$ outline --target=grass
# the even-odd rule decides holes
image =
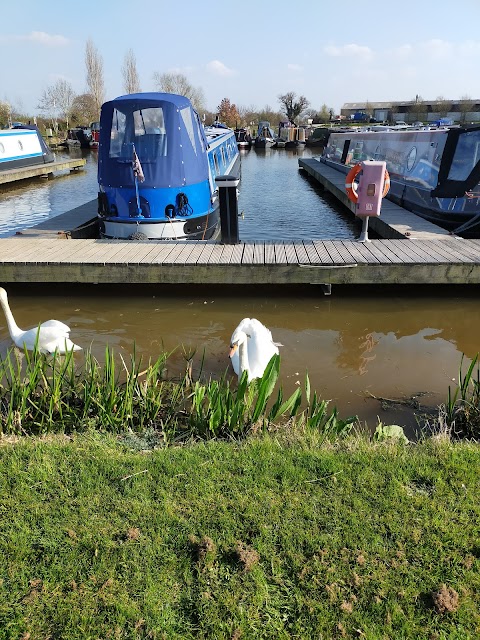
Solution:
[[[353,436],[333,444],[325,441],[315,429],[281,430],[237,442],[212,440],[181,447],[142,450],[138,435],[135,448],[126,436],[90,434],[19,439],[0,448],[0,639],[76,638],[160,638],[177,639],[302,638],[398,638],[466,640],[480,637],[479,595],[480,591],[480,448],[476,444],[433,439],[413,445],[388,442],[373,443]]]
[[[248,385],[245,377],[232,385],[227,376],[217,380],[192,379],[192,354],[185,354],[186,372],[180,380],[166,380],[168,353],[145,365],[132,354],[131,363],[119,362],[108,348],[102,366],[87,352],[77,362],[72,355],[46,357],[34,351],[22,357],[13,349],[0,363],[0,596],[0,640],[70,639],[256,639],[405,638],[432,640],[466,640],[480,637],[480,472],[480,445],[458,437],[478,438],[480,385],[476,358],[463,373],[461,362],[458,386],[450,391],[440,414],[441,435],[413,444],[406,441],[400,426],[379,424],[373,437],[355,435],[353,418],[343,420],[311,389],[307,374],[303,386],[286,399],[278,386],[280,358],[272,358],[262,379]]]

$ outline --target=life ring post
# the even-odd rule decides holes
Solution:
[[[368,160],[357,164],[350,170],[346,178],[345,185],[347,195],[350,201],[355,203],[355,215],[364,218],[362,232],[359,241],[368,242],[368,218],[372,216],[376,217],[380,216],[382,198],[386,196],[390,187],[390,178],[384,161],[374,161]],[[359,180],[358,188],[355,181],[358,178]]]

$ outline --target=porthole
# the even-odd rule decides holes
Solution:
[[[416,147],[412,147],[412,148],[407,157],[407,163],[406,168],[407,166],[407,171],[411,171],[412,170],[415,163],[417,152],[417,151]]]
[[[0,142],[0,152],[2,155],[5,151],[5,148],[3,144],[3,143]]]
[[[18,141],[18,145],[20,150],[23,150],[23,145],[21,141],[19,139]]]

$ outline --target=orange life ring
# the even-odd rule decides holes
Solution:
[[[351,169],[347,175],[345,183],[346,193],[349,200],[355,204],[358,200],[358,195],[355,184],[355,179],[362,170],[362,166],[360,162],[353,167]],[[386,196],[390,188],[390,177],[387,169],[385,169],[384,182],[382,197],[383,198]]]

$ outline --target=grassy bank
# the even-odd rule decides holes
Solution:
[[[141,451],[144,442],[134,437],[78,435],[45,439],[24,438],[0,447],[0,639],[81,638],[266,638],[471,639],[480,637],[479,595],[480,591],[480,446],[464,442],[452,444],[445,439],[431,440],[414,445],[369,442],[351,437],[335,444],[321,443],[316,433],[285,430],[241,442],[211,442]]]

